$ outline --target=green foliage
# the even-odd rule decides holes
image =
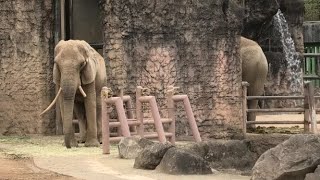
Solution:
[[[305,21],[320,21],[320,0],[304,0],[305,13],[304,20]]]

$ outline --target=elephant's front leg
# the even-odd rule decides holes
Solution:
[[[100,145],[97,139],[97,133],[96,114],[96,97],[95,86],[94,82],[85,86],[84,87],[84,91],[86,92],[87,96],[84,100],[86,114],[87,126],[87,135],[86,139],[85,146],[90,147],[94,146],[98,146]]]

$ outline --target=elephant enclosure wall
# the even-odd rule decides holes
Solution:
[[[52,59],[53,39],[53,12],[52,8],[53,1],[49,0],[0,0],[0,134],[14,134],[37,133],[52,133],[54,130],[54,112],[52,111],[44,117],[39,117],[40,112],[49,104],[54,95],[52,80]]]
[[[167,87],[171,85],[180,87],[180,91],[189,96],[198,126],[202,137],[225,138],[230,138],[240,133],[242,117],[241,86],[241,64],[238,51],[239,45],[243,13],[236,1],[211,0],[193,1],[185,0],[173,1],[151,0],[145,1],[111,0],[102,4],[105,15],[104,23],[105,35],[105,57],[107,64],[108,82],[110,87],[115,91],[123,88],[125,93],[134,96],[136,86],[138,85],[149,88],[162,108],[165,108],[165,94]],[[177,121],[177,135],[183,135],[189,134],[184,113],[179,111]]]

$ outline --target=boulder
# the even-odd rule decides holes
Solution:
[[[272,148],[261,155],[258,160],[253,167],[252,180],[304,180],[307,173],[313,172],[320,163],[320,136],[316,135],[305,135],[301,134],[299,135],[295,135],[291,137],[287,140],[273,148]]]
[[[162,160],[157,168],[158,169],[162,172],[170,174],[211,174],[212,172],[211,168],[208,162],[194,152],[185,150],[186,149],[176,148],[175,147],[169,149],[164,156]]]
[[[118,149],[119,155],[120,158],[129,159],[133,159],[137,157],[138,155],[146,146],[154,144],[152,141],[145,138],[142,138],[138,136],[131,136],[133,137],[128,137],[122,138],[118,145]]]
[[[224,169],[232,169],[244,171],[250,171],[259,156],[256,154],[250,151],[248,142],[239,140],[227,140],[229,141],[221,140],[217,140],[213,141],[206,141],[199,143],[193,145],[185,148],[186,149],[193,152],[208,162],[212,168],[219,170]]]
[[[147,169],[152,170],[156,168],[159,164],[167,150],[173,147],[173,145],[167,142],[163,144],[161,143],[155,143],[144,148],[138,155],[135,159],[134,166],[134,168],[141,169]]]
[[[315,173],[310,173],[306,174],[306,176],[304,180],[319,180],[320,178],[320,166],[318,165],[317,169],[313,172]]]

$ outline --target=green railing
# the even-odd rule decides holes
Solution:
[[[304,80],[306,80],[311,81],[315,88],[316,87],[320,87],[320,43],[314,43],[310,44],[305,44],[304,63],[303,67],[304,69]]]

